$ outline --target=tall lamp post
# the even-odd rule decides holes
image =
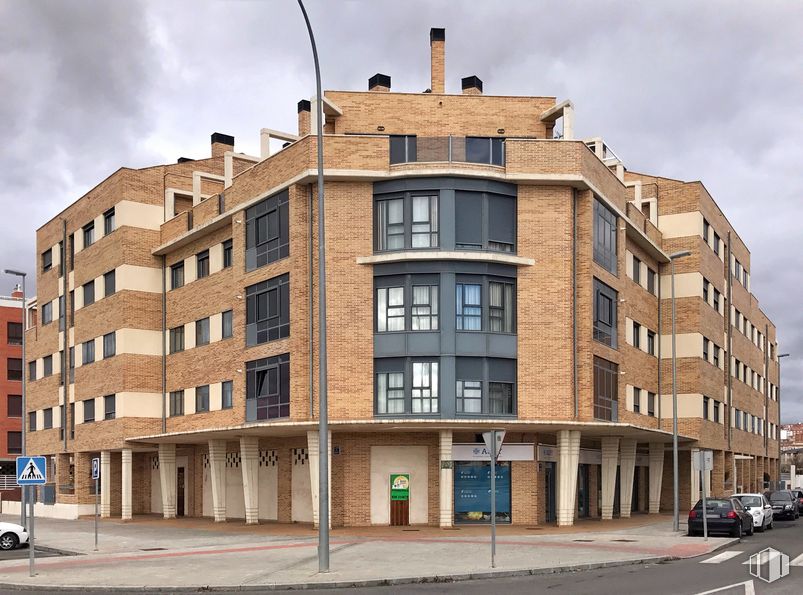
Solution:
[[[319,278],[318,291],[319,327],[319,478],[318,508],[319,538],[318,552],[319,572],[329,572],[329,460],[327,374],[326,303],[325,246],[325,231],[323,149],[323,98],[319,63],[316,45],[311,25],[302,0],[297,0],[308,30],[314,62],[316,81],[317,159],[318,179],[317,183],[318,233],[318,274]]]
[[[782,425],[781,412],[781,359],[790,356],[790,353],[786,353],[777,355],[778,363],[778,443],[777,474],[778,484],[777,482],[778,489],[780,489],[781,457],[781,451],[780,430]],[[794,487],[794,478],[790,476],[792,483],[792,487]]]
[[[22,300],[23,325],[22,342],[22,408],[23,414],[21,422],[21,453],[24,457],[26,453],[26,422],[27,418],[26,403],[26,338],[27,322],[26,299],[26,273],[10,269],[4,269],[5,274],[16,276],[21,278],[22,291],[23,295]],[[20,517],[20,524],[26,527],[26,490],[23,486],[20,491],[21,492],[20,501],[21,506]]]
[[[671,271],[671,306],[672,328],[671,332],[672,342],[672,395],[673,417],[673,529],[675,532],[679,531],[679,479],[678,456],[678,426],[677,403],[676,374],[676,317],[675,294],[675,260],[691,255],[689,250],[674,253],[669,256]]]

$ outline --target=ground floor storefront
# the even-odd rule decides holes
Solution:
[[[132,440],[131,447],[115,451],[60,453],[49,456],[53,484],[39,489],[43,512],[68,518],[93,513],[96,496],[102,516],[128,519],[137,514],[159,514],[165,517],[207,517],[220,521],[243,519],[247,522],[318,523],[319,447],[317,431],[271,436],[218,434],[202,442],[197,436],[163,437],[156,444]],[[659,513],[673,510],[673,464],[671,443],[665,434],[606,435],[569,429],[552,432],[508,432],[496,468],[496,522],[517,525],[571,525],[579,518],[628,518],[633,513]],[[333,431],[330,440],[330,519],[333,526],[427,525],[444,527],[489,523],[491,516],[490,461],[480,430],[440,429],[411,431]],[[714,467],[704,478],[709,494],[761,490],[774,474],[774,459],[714,451]],[[695,446],[686,439],[679,450],[679,491],[682,516],[700,495],[702,477],[691,464]],[[101,476],[97,495],[91,475],[91,459],[100,458]]]

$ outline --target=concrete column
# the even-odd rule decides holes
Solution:
[[[101,475],[100,484],[101,488],[100,509],[100,514],[102,518],[106,518],[110,517],[111,509],[111,451],[101,451]]]
[[[622,439],[620,447],[620,518],[630,518],[631,514],[634,474],[636,458],[636,450],[637,444],[635,440],[631,439]]]
[[[558,526],[569,526],[573,525],[576,507],[577,483],[580,442],[580,431],[572,430],[562,430],[557,433],[557,443],[559,454],[558,469],[557,518]]]
[[[440,527],[444,528],[453,526],[453,479],[452,456],[452,445],[453,435],[451,430],[442,430],[439,434],[439,447],[440,473],[439,481],[440,511],[439,517],[440,521]]]
[[[664,460],[664,443],[649,443],[649,514],[658,514],[660,511],[660,507],[662,484]]]
[[[618,455],[619,441],[619,437],[604,437],[601,439],[602,495],[602,520],[609,520],[613,518],[613,513]]]
[[[226,522],[226,516],[226,440],[210,440],[208,444],[211,482],[212,486],[212,501],[213,513],[215,522]]]
[[[241,467],[242,468],[246,524],[258,524],[258,513],[259,509],[258,498],[259,448],[259,442],[258,437],[252,436],[242,436],[240,440]]]
[[[318,505],[319,495],[319,451],[320,445],[317,431],[307,431],[309,461],[310,483],[311,489],[313,516],[313,524],[317,528],[319,517]],[[331,528],[331,471],[331,432],[329,432],[329,450],[328,454],[329,462],[328,468],[329,472],[329,524]]]
[[[164,518],[168,519],[176,517],[176,491],[177,486],[176,463],[176,444],[159,444],[159,465],[163,513]]]
[[[121,481],[122,487],[122,492],[121,496],[122,506],[121,516],[122,520],[132,520],[132,462],[132,449],[123,449],[121,455],[121,461],[122,477]]]

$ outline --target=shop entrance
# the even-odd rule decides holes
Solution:
[[[181,517],[185,516],[185,467],[178,466],[176,476],[177,480],[176,493],[176,516]]]
[[[405,526],[409,525],[409,510],[410,478],[409,474],[391,474],[390,479],[390,522],[391,526]]]
[[[490,473],[491,467],[490,462],[480,461],[454,461],[454,517],[455,523],[472,523],[481,524],[490,523],[491,517]],[[496,465],[496,523],[511,523],[511,485],[510,462],[500,460]]]
[[[557,480],[556,463],[552,462],[544,462],[544,498],[545,522],[549,523],[557,521],[556,508],[556,486]]]
[[[589,467],[587,464],[580,464],[578,467],[578,478],[577,482],[578,488],[577,494],[578,510],[578,517],[583,518],[588,517],[590,513]]]

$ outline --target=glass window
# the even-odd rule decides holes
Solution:
[[[181,261],[169,267],[171,268],[171,289],[176,289],[184,286],[184,282],[184,263],[185,262]]]
[[[511,283],[493,282],[489,282],[489,328],[490,332],[512,333],[514,329],[513,317],[514,309],[513,303],[514,287]]]
[[[709,339],[703,337],[703,358],[705,361],[709,361],[709,343],[710,343]]]
[[[85,365],[91,363],[95,361],[95,340],[90,340],[83,343],[82,346],[82,364]]]
[[[703,419],[708,421],[709,417],[709,407],[710,401],[709,397],[705,396],[703,396]]]
[[[395,198],[387,200],[381,200],[376,203],[377,208],[378,228],[378,232],[377,236],[378,240],[377,250],[399,250],[404,249],[405,245],[404,237],[405,233],[404,218],[404,198]]]
[[[713,404],[713,421],[719,423],[720,421],[720,403],[714,399]]]
[[[617,274],[617,216],[607,207],[596,198],[594,201],[594,261],[605,269],[615,275]]]
[[[68,239],[69,247],[69,269],[70,271],[74,270],[75,241],[74,233],[70,235]]]
[[[404,287],[377,288],[377,332],[400,331],[405,331],[404,292]]]
[[[233,407],[233,381],[224,381],[221,386],[222,400],[222,409],[228,409]]]
[[[412,362],[412,413],[438,413],[438,362]]]
[[[53,425],[53,408],[47,408],[43,410],[43,429],[52,429]]]
[[[652,355],[656,355],[656,342],[655,344],[656,335],[654,331],[648,330],[647,333],[647,350],[648,354]]]
[[[495,414],[513,414],[513,383],[489,382],[489,401],[490,413]]]
[[[94,243],[95,239],[94,230],[94,222],[91,222],[83,227],[83,247],[86,248],[90,246]]]
[[[84,301],[83,304],[85,307],[94,303],[95,299],[95,284],[93,280],[83,285],[83,297]]]
[[[8,395],[7,402],[7,416],[11,418],[22,418],[22,399],[21,395]]]
[[[184,350],[184,326],[182,325],[177,327],[170,329],[170,354],[180,352]]]
[[[22,381],[22,360],[19,358],[7,358],[7,377],[9,381]]]
[[[640,284],[641,278],[641,262],[638,258],[634,256],[633,259],[633,279],[635,283]]]
[[[710,225],[708,221],[704,217],[703,222],[703,238],[707,244],[709,242],[710,232]]]
[[[21,345],[23,341],[23,328],[22,323],[12,322],[7,322],[7,343],[10,345]]]
[[[116,413],[116,395],[108,395],[104,397],[104,419],[107,420],[115,419]]]
[[[184,415],[184,390],[179,390],[170,392],[169,397],[169,415],[172,417]]]
[[[458,283],[456,286],[456,329],[459,330],[477,331],[482,330],[482,302],[481,298],[482,290],[482,285],[476,284]]]
[[[28,430],[32,432],[37,430],[36,421],[36,411],[32,411],[28,413]]]
[[[648,267],[647,272],[647,287],[648,291],[654,295],[657,295],[656,276],[656,271]]]
[[[116,276],[115,269],[104,274],[104,296],[107,297],[115,293],[116,291]]]
[[[289,256],[289,219],[288,200],[289,192],[285,190],[274,196],[269,198],[246,210],[246,270],[249,271],[280,259]]]
[[[116,332],[112,332],[107,334],[103,336],[103,355],[104,359],[109,358],[116,355]]]
[[[594,357],[594,418],[609,421],[618,421],[618,378],[619,372],[617,364],[598,357]]]
[[[504,165],[504,138],[498,137],[466,137],[465,142],[466,162],[499,165]]]
[[[594,289],[595,293],[594,308],[594,325],[593,336],[595,340],[613,348],[617,348],[617,311],[618,293],[612,288],[596,279],[594,279]]]
[[[223,268],[227,268],[232,266],[233,262],[233,242],[231,238],[223,242]]]
[[[633,390],[633,411],[636,413],[640,413],[641,407],[641,389],[634,387]]]
[[[421,286],[413,285],[412,290],[412,330],[416,331],[421,330],[438,330],[438,315],[439,309],[438,304],[439,286]]]
[[[709,291],[710,283],[707,279],[703,279],[703,298],[704,302],[708,303],[709,299]]]
[[[69,367],[69,382],[70,384],[74,383],[75,369],[75,347],[71,346],[68,351]]]
[[[282,418],[290,416],[290,380],[289,353],[283,355],[246,362],[246,417],[247,421]]]
[[[715,254],[718,255],[720,254],[720,238],[716,232],[714,232],[713,239],[713,249]]]
[[[29,381],[35,381],[37,378],[37,370],[36,361],[35,360],[29,362]]]
[[[205,412],[209,412],[209,385],[204,385],[196,388],[195,395],[195,409],[196,413]]]
[[[83,401],[84,422],[91,422],[95,421],[95,399],[88,399]]]
[[[104,220],[104,235],[108,235],[115,230],[115,209],[111,208],[103,214]]]
[[[713,306],[718,312],[720,308],[720,292],[716,289],[714,289],[713,292]]]
[[[389,141],[390,164],[414,162],[417,161],[417,138],[413,135],[391,135]]]
[[[201,346],[209,344],[210,340],[210,333],[209,318],[207,317],[196,321],[196,346]]]
[[[59,331],[65,331],[66,305],[66,299],[64,295],[58,297],[58,324]]]
[[[289,274],[285,274],[246,288],[246,343],[250,346],[290,336]]]
[[[377,413],[381,414],[396,413],[405,413],[404,372],[393,372],[391,373],[381,373],[377,374]]]
[[[48,272],[52,267],[52,249],[48,249],[47,251],[43,252],[41,256],[42,258],[42,272]]]
[[[42,325],[46,325],[52,322],[52,302],[49,302],[42,305]]]
[[[229,310],[222,313],[222,339],[231,338],[233,335],[233,311]]]
[[[75,311],[75,293],[73,289],[69,293],[69,308],[70,312],[69,317],[69,326],[70,328],[74,327]]]
[[[648,392],[648,416],[655,416],[655,400],[656,394],[652,392]]]
[[[458,413],[482,413],[482,381],[458,380],[456,383],[456,409]]]
[[[196,255],[197,271],[196,279],[200,279],[209,276],[209,250],[204,250]]]
[[[7,452],[10,454],[22,454],[22,433],[18,431],[8,431],[7,434]]]
[[[641,325],[634,321],[632,327],[633,325],[633,347],[641,349]]]
[[[438,246],[438,196],[412,196],[412,248],[419,248],[434,247]]]

